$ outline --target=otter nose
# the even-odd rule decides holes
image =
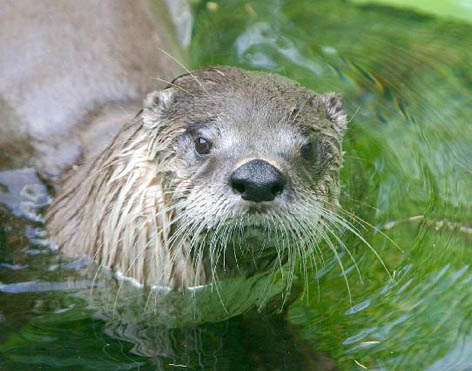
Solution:
[[[230,178],[230,184],[233,189],[239,193],[244,200],[258,202],[274,200],[276,196],[282,192],[286,184],[286,178],[279,170],[267,162],[262,160],[252,160],[238,167],[232,174]]]

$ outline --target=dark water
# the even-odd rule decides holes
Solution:
[[[252,313],[215,323],[170,329],[141,322],[131,325],[101,320],[80,295],[81,289],[96,284],[92,281],[77,281],[74,277],[80,263],[65,264],[46,246],[48,242],[42,231],[40,218],[31,222],[47,202],[47,192],[39,186],[26,190],[3,186],[1,201],[13,207],[15,217],[6,209],[0,209],[0,304],[0,365],[6,369],[56,368],[73,369],[173,369],[178,368],[227,370],[264,369],[389,369],[467,370],[472,368],[472,54],[472,26],[465,21],[430,16],[399,8],[359,4],[338,0],[257,1],[251,2],[226,0],[215,10],[201,1],[195,3],[195,25],[190,55],[192,67],[213,64],[228,64],[279,72],[319,92],[330,91],[342,92],[351,121],[345,144],[346,160],[342,175],[342,205],[350,214],[362,238],[346,231],[341,237],[353,258],[338,244],[343,270],[329,251],[324,255],[324,266],[307,273],[308,287],[281,315]],[[34,175],[21,173],[7,179]],[[249,299],[238,293],[241,302]]]

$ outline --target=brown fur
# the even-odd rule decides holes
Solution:
[[[337,204],[338,174],[342,160],[341,139],[347,123],[338,96],[333,94],[318,95],[283,77],[273,74],[246,71],[230,67],[200,69],[177,79],[165,89],[148,95],[143,110],[120,131],[111,144],[95,159],[86,163],[68,178],[47,215],[48,229],[65,254],[75,256],[90,255],[102,266],[118,271],[147,285],[183,287],[206,283],[228,274],[248,274],[252,270],[280,268],[287,260],[291,264],[313,252],[315,244],[326,235],[322,226]],[[262,158],[275,164],[290,178],[290,191],[262,208],[242,200],[232,193],[226,179],[237,164],[251,158]],[[192,131],[210,122],[205,132],[215,143],[214,153],[203,161],[197,158],[192,148]],[[317,161],[306,163],[300,159],[299,148],[309,136],[316,138]],[[261,230],[264,237],[251,244],[249,236],[244,242],[246,230]],[[243,243],[236,244],[233,238],[237,227],[243,232]],[[248,261],[263,260],[268,254],[270,263],[244,265],[245,255]]]
[[[168,80],[181,71],[178,65],[160,49],[164,50],[182,60],[182,54],[174,41],[164,6],[157,4],[153,13],[150,8],[148,0],[107,0],[55,1],[16,0],[1,2],[0,18],[0,146],[3,151],[10,151],[14,157],[13,149],[28,141],[34,150],[34,166],[45,176],[54,178],[58,176],[82,155],[90,150],[95,153],[98,145],[102,151],[105,141],[95,136],[91,144],[89,134],[82,140],[82,134],[100,130],[106,139],[115,135],[123,123],[133,117],[145,94],[153,89],[160,89],[167,84],[161,80]],[[153,5],[162,0],[152,0]]]

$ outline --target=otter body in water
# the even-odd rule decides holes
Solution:
[[[2,159],[13,160],[14,166],[34,166],[44,178],[57,180],[65,171],[81,157],[94,156],[120,128],[122,123],[134,117],[146,93],[152,90],[164,88],[166,81],[183,72],[162,49],[182,60],[182,53],[174,37],[163,0],[153,0],[151,10],[149,0],[88,0],[64,2],[53,0],[2,1],[0,16],[0,168],[4,166]],[[19,162],[18,151],[31,146],[32,161]]]
[[[207,283],[226,276],[279,268],[311,254],[324,233],[323,226],[337,204],[338,174],[342,159],[341,139],[347,123],[338,96],[334,94],[319,95],[290,80],[274,74],[246,71],[231,67],[208,67],[177,78],[166,89],[148,94],[142,109],[133,120],[127,123],[104,151],[94,159],[84,164],[68,178],[47,215],[49,230],[57,243],[67,255],[92,257],[101,265],[123,273],[145,284],[184,287]]]
[[[34,165],[43,176],[56,181],[63,172],[80,159],[81,165],[70,171],[47,214],[47,228],[61,250],[68,256],[90,256],[100,265],[122,273],[146,285],[161,285],[179,288],[208,283],[225,277],[277,270],[308,258],[318,241],[326,236],[324,225],[330,220],[337,205],[338,175],[342,160],[341,142],[346,123],[339,97],[334,94],[317,94],[290,80],[274,74],[246,71],[231,67],[204,68],[177,78],[166,87],[163,82],[180,73],[174,60],[164,50],[177,51],[172,46],[172,33],[165,27],[164,12],[151,12],[146,0],[134,2],[115,0],[69,2],[21,0],[5,4],[0,15],[0,49],[3,67],[0,71],[0,145],[7,158],[28,139],[34,153]],[[144,109],[140,105],[145,93],[154,90],[145,100]]]

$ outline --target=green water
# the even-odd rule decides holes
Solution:
[[[178,368],[228,370],[273,369],[328,369],[334,366],[348,370],[376,369],[395,370],[463,370],[472,368],[472,61],[472,27],[466,19],[448,18],[454,11],[464,14],[458,6],[445,12],[431,3],[431,10],[424,14],[408,9],[338,0],[256,1],[250,2],[225,0],[214,12],[202,1],[194,1],[196,19],[190,53],[192,67],[214,64],[227,64],[272,71],[288,76],[319,92],[334,91],[342,93],[351,122],[344,146],[346,153],[342,179],[342,204],[345,210],[366,222],[353,221],[364,239],[377,253],[388,268],[388,274],[379,259],[359,237],[347,232],[340,237],[352,254],[353,259],[339,246],[344,274],[330,252],[324,255],[324,266],[307,273],[308,288],[283,314],[276,316],[255,313],[221,322],[183,329],[160,330],[153,327],[134,329],[107,326],[93,314],[83,301],[61,288],[44,287],[44,291],[0,294],[1,364],[7,369],[55,368],[72,369],[172,369]],[[52,253],[31,254],[11,247],[28,243],[13,235],[8,228],[24,228],[22,220],[4,216],[12,225],[0,229],[1,263],[29,266],[25,269],[0,268],[0,282],[7,283],[40,281],[56,282],[68,276],[67,268],[44,273],[57,257]]]
[[[237,64],[250,68],[264,68],[287,75],[318,91],[342,91],[352,120],[345,144],[346,164],[343,170],[343,206],[387,234],[399,247],[394,247],[383,235],[368,227],[362,233],[386,263],[394,279],[389,279],[373,254],[357,238],[347,237],[347,246],[353,251],[363,282],[354,269],[346,268],[352,299],[350,304],[345,282],[337,266],[319,275],[319,291],[313,289],[309,298],[290,307],[289,319],[300,326],[302,335],[311,341],[316,349],[330,355],[342,369],[376,368],[393,369],[464,369],[472,366],[471,310],[472,214],[472,125],[470,45],[472,41],[470,25],[388,7],[356,5],[346,1],[299,1],[295,2],[256,2],[250,16],[241,2],[226,2],[216,14],[202,14],[198,22],[194,46],[195,64]],[[231,24],[230,32],[221,33],[199,32],[200,29],[217,29]],[[343,264],[353,266],[346,254]]]

